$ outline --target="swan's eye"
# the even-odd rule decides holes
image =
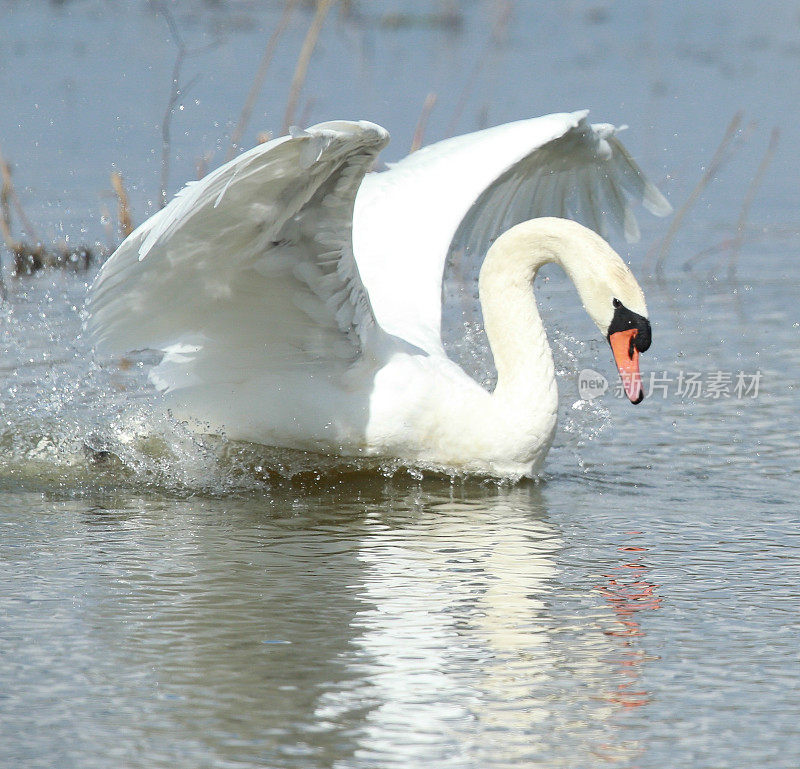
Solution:
[[[613,298],[612,303],[615,308],[618,308],[622,306],[622,304],[617,298]]]

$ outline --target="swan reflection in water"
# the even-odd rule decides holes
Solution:
[[[541,488],[527,484],[516,488],[470,486],[466,493],[443,482],[404,483],[371,479],[324,490],[275,492],[270,498],[188,502],[166,513],[155,505],[124,517],[105,516],[93,523],[86,541],[96,544],[102,565],[84,621],[97,666],[94,676],[105,685],[108,713],[140,711],[125,738],[114,738],[119,755],[131,755],[143,739],[166,756],[214,756],[220,761],[257,761],[289,766],[518,766],[545,759],[548,766],[574,766],[578,755],[590,765],[605,757],[633,756],[643,749],[614,715],[631,711],[617,692],[633,697],[629,667],[618,660],[620,608],[612,592],[599,594],[596,580],[570,583],[560,532],[546,516]],[[616,607],[612,613],[604,606],[603,596]]]
[[[547,612],[550,581],[556,574],[555,556],[561,544],[556,530],[530,510],[527,492],[521,490],[474,502],[432,500],[418,515],[390,531],[377,532],[366,540],[359,556],[366,569],[362,595],[365,607],[353,620],[360,633],[357,643],[370,663],[369,689],[377,704],[368,714],[368,743],[374,760],[380,762],[400,748],[409,760],[442,760],[437,753],[440,734],[455,736],[460,759],[500,748],[507,761],[530,754],[534,724],[547,718],[546,705],[535,694],[537,672],[555,665],[548,631],[553,628]]]
[[[603,593],[615,609],[613,618],[591,601],[590,616],[565,616],[557,560],[564,545],[559,532],[547,519],[539,489],[519,488],[485,495],[481,500],[431,499],[417,501],[415,515],[385,518],[382,510],[371,514],[384,525],[374,527],[362,543],[358,557],[365,567],[359,596],[365,607],[353,618],[362,684],[347,698],[350,706],[362,698],[371,701],[358,753],[365,765],[424,764],[461,766],[466,759],[487,766],[517,766],[546,759],[548,766],[572,766],[576,753],[615,762],[639,755],[644,747],[635,739],[628,739],[614,723],[614,715],[630,706],[634,695],[645,705],[649,693],[640,690],[633,694],[638,668],[647,657],[627,639],[623,664],[616,658],[618,618],[627,623],[625,612],[658,606],[613,603],[614,594]],[[323,702],[316,715],[325,719],[343,703],[334,695]],[[628,622],[622,631],[631,634],[639,624]],[[637,602],[640,598],[632,593],[625,598]]]

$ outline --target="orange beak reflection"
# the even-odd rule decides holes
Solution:
[[[637,334],[637,329],[628,329],[623,331],[615,332],[609,336],[609,340],[617,367],[619,371],[626,394],[630,401],[635,405],[643,401],[644,395],[639,365],[639,352],[634,345],[634,341]]]

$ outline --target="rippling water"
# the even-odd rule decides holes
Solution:
[[[712,511],[706,506],[656,509],[631,488],[622,493],[588,483],[500,489],[469,484],[402,483],[363,478],[322,487],[273,490],[258,497],[186,500],[110,494],[76,501],[18,492],[3,495],[0,556],[3,584],[3,752],[9,765],[42,766],[448,766],[743,765],[791,766],[796,760],[796,552],[784,538],[797,524],[791,509]]]
[[[541,482],[507,486],[473,480],[421,477],[391,466],[380,472],[267,477],[254,451],[201,439],[156,412],[143,360],[124,370],[95,363],[80,326],[89,274],[8,279],[9,298],[0,311],[0,765],[12,767],[597,767],[797,767],[800,763],[798,430],[797,389],[800,379],[795,152],[800,123],[796,77],[800,20],[785,3],[695,4],[684,10],[654,3],[530,4],[496,2],[455,4],[461,20],[448,20],[446,3],[381,2],[334,12],[320,41],[306,87],[308,118],[365,117],[386,124],[395,135],[389,158],[404,155],[427,91],[438,92],[428,138],[548,111],[592,107],[595,118],[632,124],[624,140],[679,209],[702,175],[734,111],[745,108],[743,129],[724,165],[683,221],[659,281],[648,253],[670,224],[642,218],[643,244],[626,252],[646,291],[655,337],[642,368],[670,381],[636,408],[609,394],[590,403],[578,398],[576,375],[586,367],[612,377],[608,351],[559,275],[544,275],[537,289],[556,352],[561,400],[560,430]],[[161,127],[175,51],[163,19],[148,5],[87,2],[2,5],[0,138],[26,209],[47,238],[102,239],[107,172],[115,163],[127,176],[138,221],[151,209],[158,185]],[[190,49],[183,76],[192,87],[173,119],[173,189],[208,149],[220,160],[265,42],[283,3],[183,4],[175,18]],[[279,124],[291,73],[310,17],[303,9],[285,34],[251,132]],[[760,373],[757,397],[679,393],[677,378]],[[777,153],[744,216],[741,212],[773,125],[782,131]],[[729,282],[726,265],[738,251],[738,274]],[[285,476],[297,469],[299,458],[282,458]]]

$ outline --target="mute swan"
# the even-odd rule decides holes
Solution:
[[[627,191],[662,216],[670,206],[641,173],[608,125],[589,125],[583,112],[527,120],[448,140],[415,153],[386,172],[365,175],[388,140],[388,132],[371,122],[327,122],[257,146],[193,184],[131,234],[104,265],[90,291],[87,327],[101,355],[153,348],[164,355],[150,375],[175,415],[192,420],[197,430],[225,434],[229,439],[350,457],[382,457],[431,468],[513,477],[536,474],[549,448],[556,427],[557,399],[553,360],[531,287],[541,264],[560,263],[574,283],[585,309],[610,343],[630,401],[637,404],[643,396],[637,358],[651,343],[644,295],[625,263],[599,235],[564,216],[582,218],[602,233],[608,220],[623,226],[629,239],[639,236],[625,199]],[[443,300],[453,248],[477,261],[485,254],[479,282],[481,308],[498,375],[495,391],[487,392],[446,355],[442,340]]]

